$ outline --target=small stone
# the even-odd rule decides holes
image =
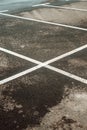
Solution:
[[[21,110],[18,111],[19,115],[20,114],[24,112]]]
[[[16,122],[18,121],[14,121],[14,124],[18,123]]]
[[[22,105],[16,105],[16,108],[22,108]]]
[[[33,114],[34,116],[38,116],[39,114],[38,110],[37,112],[36,110]]]

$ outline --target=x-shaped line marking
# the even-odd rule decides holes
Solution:
[[[56,57],[52,59],[45,62],[41,62],[39,61],[28,57],[17,53],[6,49],[1,47],[0,46],[0,51],[7,53],[20,58],[33,63],[37,64],[37,66],[35,66],[19,73],[9,77],[0,81],[0,85],[1,85],[13,80],[22,76],[30,73],[34,71],[43,67],[44,67],[51,70],[66,76],[70,78],[74,79],[85,84],[87,84],[87,79],[85,79],[70,73],[60,69],[52,66],[48,64],[50,64],[54,62],[64,58],[80,51],[86,48],[87,48],[87,44],[85,45],[84,45],[80,47],[66,53]]]
[[[6,49],[0,47],[0,50],[7,53],[15,56],[26,60],[31,62],[37,64],[37,66],[31,68],[19,73],[7,78],[0,81],[0,85],[1,85],[8,82],[13,80],[24,75],[34,71],[38,69],[43,67],[47,68],[56,72],[64,75],[70,78],[74,79],[83,83],[87,84],[87,80],[85,79],[70,73],[60,69],[54,67],[50,65],[48,64],[50,64],[61,59],[71,55],[86,48],[87,48],[87,44],[85,45],[80,47],[76,49],[66,53],[57,57],[52,59],[45,62],[44,63],[33,59],[17,53]],[[87,31],[87,29],[73,26],[67,25],[56,23],[54,23],[46,21],[40,20],[30,18],[20,17],[22,16],[17,16],[9,14],[7,14],[3,13],[9,11],[7,10],[3,11],[0,11],[0,15],[11,17],[20,19],[25,20],[33,21],[37,22],[44,23],[52,25],[58,25],[56,26],[66,27],[70,28],[75,29],[86,31]]]

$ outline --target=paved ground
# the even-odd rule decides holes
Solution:
[[[31,11],[24,11],[13,13],[11,11],[5,12],[0,13],[0,130],[62,130],[87,130],[87,115],[86,117],[87,109],[87,56],[87,12],[86,10],[87,6],[87,2],[77,2],[61,7],[67,7],[70,9],[60,9],[56,7],[50,7],[51,5],[58,6],[53,4],[49,4],[49,6],[41,5],[40,4],[38,8],[33,6]]]

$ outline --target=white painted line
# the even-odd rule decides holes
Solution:
[[[25,75],[30,73],[34,71],[43,67],[44,67],[56,72],[68,77],[78,81],[82,83],[87,84],[87,79],[85,79],[70,73],[60,69],[54,67],[49,65],[44,66],[43,62],[42,64],[40,64],[32,68],[31,68],[19,73],[12,76],[0,81],[0,85],[2,85],[13,80]]]
[[[71,55],[80,51],[86,48],[87,48],[87,44],[85,45],[84,45],[73,50],[65,53],[61,55],[51,59],[52,60],[49,60],[43,63],[34,59],[31,58],[18,53],[12,51],[4,48],[0,47],[0,51],[4,52],[17,57],[28,61],[36,64],[44,64],[44,66],[45,66],[59,60]]]
[[[87,9],[74,8],[67,7],[57,6],[50,5],[46,4],[42,5],[43,6],[52,8],[56,8],[68,10],[80,11],[87,12]]]
[[[57,23],[51,22],[46,21],[42,20],[35,19],[23,17],[9,14],[5,13],[0,13],[0,15],[11,17],[20,19],[25,20],[33,21],[36,22],[48,24],[53,25],[64,27],[78,30],[87,31],[87,29],[85,28],[78,27],[64,24]]]
[[[7,53],[20,58],[31,62],[36,64],[40,64],[42,62],[38,62],[38,61],[28,57],[17,53],[4,48],[0,47],[0,51]]]
[[[0,12],[1,13],[8,12],[8,10],[3,10],[1,11]]]
[[[47,65],[46,68],[47,68],[61,74],[68,77],[78,81],[82,83],[87,84],[87,79],[85,79],[70,73],[60,69],[54,67],[49,65]]]
[[[65,57],[73,54],[77,52],[82,50],[83,49],[87,48],[87,45],[85,45],[83,46],[78,48],[72,51],[70,52],[72,53],[69,52],[62,55],[47,61],[43,63],[41,62],[27,57],[16,53],[3,48],[0,48],[0,50],[7,53],[21,58],[35,63],[39,65],[36,66],[31,68],[19,73],[9,77],[5,79],[0,81],[0,85],[4,84],[17,78],[30,73],[38,69],[43,67],[47,68],[56,72],[64,75],[68,77],[76,80],[83,83],[87,84],[87,80],[78,76],[72,74],[57,68],[53,67],[49,65],[48,64],[53,62],[61,59]],[[57,58],[59,57],[59,59]]]
[[[47,4],[51,4],[49,3],[45,3],[41,4],[34,5],[31,7],[35,7],[42,6]]]
[[[85,45],[84,45],[73,50],[61,55],[54,58],[45,62],[46,66],[48,64],[50,64],[54,62],[64,58],[71,55],[76,53],[86,48],[87,48],[87,44]]]
[[[42,67],[41,63],[40,65],[38,65],[34,67],[31,68],[19,73],[9,77],[0,81],[0,85],[2,85],[13,80],[25,75],[30,73]]]

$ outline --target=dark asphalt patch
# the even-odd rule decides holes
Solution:
[[[1,85],[0,88],[0,100],[1,98],[0,103],[0,130],[9,130],[13,129],[14,130],[18,130],[23,129],[30,125],[31,126],[39,125],[42,119],[47,112],[49,112],[49,108],[51,107],[59,104],[65,96],[68,96],[68,90],[74,88],[72,89],[77,88],[77,90],[81,89],[85,89],[87,88],[86,85],[71,79],[52,71],[45,69],[40,69],[30,74],[18,79],[4,85]],[[66,88],[66,92],[65,90]]]
[[[87,38],[87,33],[83,31],[71,29],[61,27],[57,26],[50,25],[34,22],[9,18],[6,19],[1,19],[0,22],[0,46],[8,49],[22,54],[28,56],[37,60],[44,61],[48,60],[55,57],[72,50],[75,49],[80,46],[86,44]]]
[[[16,57],[9,54],[7,54],[3,52],[0,51],[0,80],[7,78],[10,76],[14,75],[20,72],[33,67],[34,66],[36,65],[32,63],[22,59]]]
[[[51,64],[53,66],[61,69],[76,75],[82,77],[82,78],[86,78],[87,80],[87,49],[85,49],[72,55],[62,59],[63,60],[57,61]]]

